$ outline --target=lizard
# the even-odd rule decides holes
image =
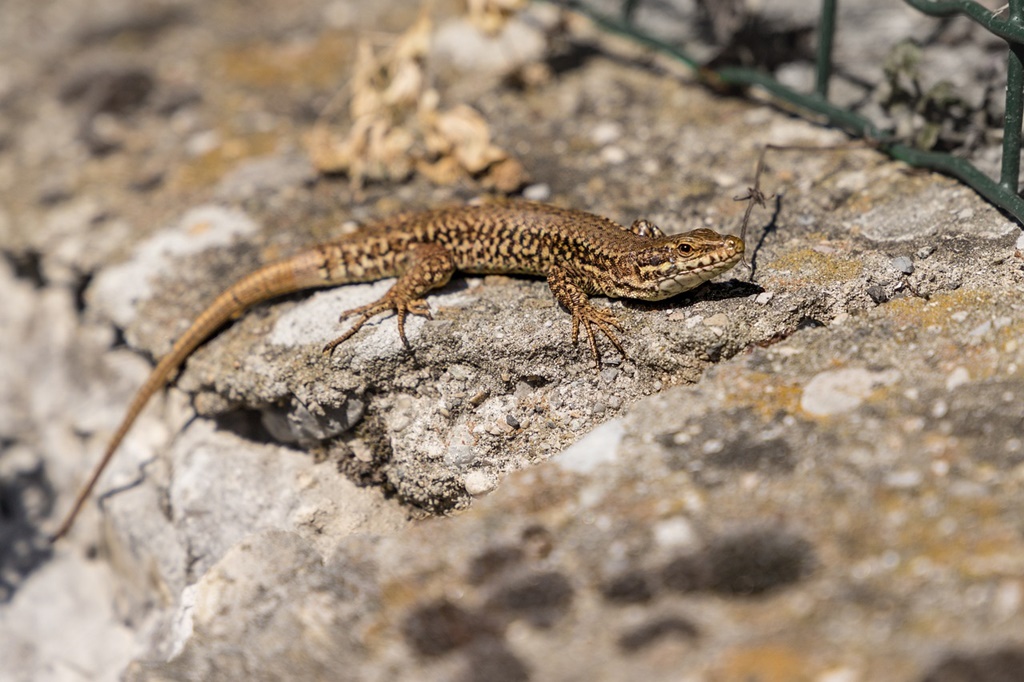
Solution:
[[[395,284],[377,301],[342,313],[338,322],[355,318],[350,328],[323,348],[328,355],[378,314],[395,313],[400,340],[410,348],[404,325],[409,314],[432,319],[424,295],[446,284],[456,271],[472,274],[515,274],[545,277],[555,299],[571,313],[571,342],[576,346],[582,327],[597,367],[602,363],[596,336],[601,333],[624,358],[627,354],[615,332],[624,330],[610,310],[591,304],[590,295],[656,301],[687,291],[733,267],[744,256],[744,240],[703,228],[669,237],[648,220],[639,219],[627,227],[589,212],[521,200],[493,200],[489,202],[400,214],[367,226],[353,234],[315,246],[251,272],[223,291],[192,323],[155,366],[130,403],[121,422],[52,539],[65,535],[118,447],[151,397],[169,382],[196,349],[254,305],[298,291],[395,277]]]

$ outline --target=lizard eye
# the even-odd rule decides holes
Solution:
[[[685,243],[681,243],[683,244],[679,244],[677,248],[680,253],[685,254],[689,254],[692,250],[692,245]]]

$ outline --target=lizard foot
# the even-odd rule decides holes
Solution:
[[[572,311],[572,344],[577,345],[581,324],[587,333],[589,346],[597,368],[600,369],[601,363],[601,354],[596,339],[595,328],[606,336],[615,348],[625,359],[629,356],[615,334],[614,330],[622,332],[623,328],[611,312],[603,308],[599,308],[588,304],[575,307]]]
[[[401,340],[407,348],[411,347],[405,333],[405,321],[409,314],[422,316],[429,320],[433,319],[426,301],[422,299],[404,300],[389,293],[376,302],[349,310],[342,313],[339,318],[339,322],[358,315],[358,318],[349,330],[324,346],[323,352],[328,355],[339,345],[347,340],[360,330],[365,323],[377,315],[388,312],[393,312],[397,315],[398,329]]]

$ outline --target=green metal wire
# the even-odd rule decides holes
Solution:
[[[972,0],[903,0],[910,6],[928,15],[941,17],[963,14],[1008,43],[1006,108],[1000,180],[996,182],[966,160],[944,153],[920,150],[899,142],[865,117],[829,102],[827,98],[832,65],[832,48],[835,25],[836,0],[823,0],[819,24],[815,90],[811,93],[802,93],[784,85],[767,73],[744,67],[707,68],[681,48],[654,37],[636,28],[630,19],[641,0],[624,0],[622,19],[610,17],[594,10],[579,0],[570,0],[570,7],[586,15],[606,30],[624,35],[637,42],[669,55],[693,68],[703,82],[719,88],[723,86],[760,87],[780,100],[824,118],[828,123],[870,141],[881,151],[912,166],[934,170],[955,177],[1024,224],[1024,199],[1017,193],[1024,112],[1024,0],[1009,0],[1009,19],[1004,20]]]
[[[903,0],[909,5],[921,12],[936,17],[945,17],[960,14],[968,17],[1008,43],[1024,43],[1024,30],[1019,21],[1013,20],[1013,6],[1021,7],[1019,1],[1010,0],[1010,20],[1002,20],[994,13],[972,0]]]
[[[995,14],[971,0],[904,0],[912,7],[931,16],[951,16],[959,14],[970,18],[1008,43],[1007,74],[1007,84],[1000,180],[999,185],[1009,192],[1017,193],[1019,186],[1020,156],[1022,120],[1024,120],[1024,64],[1022,60],[1022,46],[1024,35],[1024,0],[1009,0],[1009,20],[999,20]],[[1020,215],[1015,215],[1018,220],[1022,219]]]

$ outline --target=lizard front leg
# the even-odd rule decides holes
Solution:
[[[547,282],[554,296],[572,315],[572,344],[577,345],[581,325],[586,331],[591,352],[598,368],[601,364],[601,355],[596,339],[595,328],[604,334],[623,357],[627,357],[625,350],[617,338],[613,330],[622,331],[622,326],[608,309],[595,307],[590,301],[587,294],[572,278],[566,270],[556,266],[548,273]]]
[[[442,286],[448,282],[455,271],[454,259],[449,251],[437,244],[417,244],[409,248],[403,255],[399,264],[399,278],[387,293],[375,302],[343,312],[338,321],[358,316],[352,327],[324,347],[323,352],[328,354],[359,331],[364,324],[378,314],[393,312],[397,315],[398,331],[404,346],[410,347],[405,331],[405,321],[408,313],[432,319],[429,308],[423,296],[431,290]]]

